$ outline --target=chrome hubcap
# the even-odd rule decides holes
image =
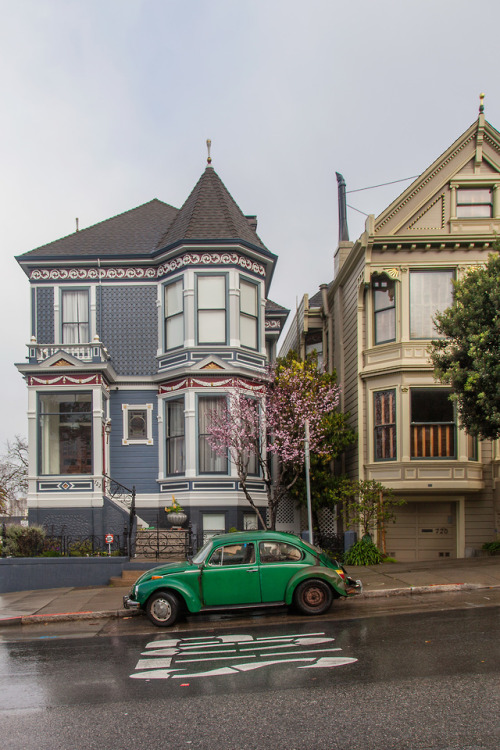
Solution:
[[[162,598],[155,601],[152,608],[152,612],[155,618],[159,620],[166,620],[170,617],[171,613],[171,608],[170,604],[167,600]]]

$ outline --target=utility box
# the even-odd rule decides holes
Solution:
[[[347,552],[357,541],[357,532],[353,531],[345,531],[344,534],[344,552]]]

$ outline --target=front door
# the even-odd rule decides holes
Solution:
[[[244,543],[222,545],[216,548],[203,568],[201,577],[203,602],[205,606],[248,604],[255,604],[261,602],[259,571],[256,560],[254,543]]]

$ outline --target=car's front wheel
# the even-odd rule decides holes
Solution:
[[[167,592],[157,592],[150,597],[146,606],[146,613],[151,622],[155,625],[161,627],[167,627],[173,625],[176,621],[178,617],[180,608],[178,599],[173,593]]]
[[[299,584],[295,592],[294,598],[294,602],[298,610],[303,614],[314,615],[324,614],[331,606],[333,598],[332,590],[330,586],[322,580],[314,579],[310,579]]]

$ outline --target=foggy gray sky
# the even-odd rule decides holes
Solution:
[[[350,190],[419,174],[476,120],[480,93],[484,90],[486,118],[500,129],[498,0],[376,0],[307,0],[0,0],[0,165],[0,217],[3,413],[0,429],[0,448],[17,433],[26,435],[26,386],[12,363],[24,361],[29,334],[29,284],[13,256],[74,232],[76,216],[83,228],[156,198],[180,208],[206,165],[206,139],[211,137],[213,166],[244,213],[258,215],[260,237],[279,258],[270,297],[293,310],[297,299],[332,279],[332,258],[337,239],[336,170],[343,174]],[[409,183],[348,195],[348,202],[363,212],[379,214]],[[351,240],[363,230],[364,215],[348,210]]]

